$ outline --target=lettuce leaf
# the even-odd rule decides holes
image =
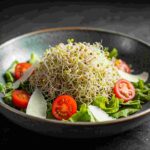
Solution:
[[[96,96],[98,97],[94,100],[93,105],[97,106],[99,107],[111,116],[115,118],[126,117],[129,115],[134,113],[138,111],[142,108],[141,101],[139,100],[133,100],[126,102],[125,102],[121,99],[116,98],[114,95],[113,95],[111,99],[109,101],[106,97],[100,96]]]
[[[130,115],[138,111],[142,108],[141,101],[139,100],[132,100],[127,102],[123,102],[123,100],[120,100],[120,108],[117,112],[110,114],[111,116],[115,118],[126,117],[129,115]]]
[[[117,118],[126,117],[140,110],[141,109],[131,108],[121,108],[118,112],[110,114],[112,117]]]
[[[46,118],[50,119],[54,119],[54,117],[52,113],[52,106],[51,102],[47,102],[47,109],[46,114],[47,114]]]
[[[91,112],[89,110],[87,105],[86,104],[82,104],[79,111],[75,114],[69,118],[69,121],[74,122],[80,121],[89,122],[95,122],[95,119]]]
[[[3,101],[7,104],[11,106],[13,106],[12,101],[12,90],[13,92],[12,86],[12,82],[7,82],[5,85],[1,83],[0,84],[0,97],[2,97]]]
[[[112,100],[107,100],[109,99],[103,96],[97,96],[95,100],[93,101],[93,105],[98,106],[99,107],[107,113],[108,113],[108,114],[117,112],[119,109],[119,104],[120,102],[118,98],[117,98],[113,95],[111,99]]]
[[[13,74],[14,74],[16,65],[20,62],[18,60],[14,60],[16,61],[13,61],[9,68],[6,70],[8,71]]]
[[[24,82],[19,85],[19,89],[24,89],[22,90],[28,91],[29,94],[31,94],[35,91],[34,90],[30,88],[30,84],[28,80]]]
[[[5,87],[0,81],[0,92],[3,93],[5,92]]]
[[[109,58],[113,59],[111,58],[117,58],[118,54],[118,50],[115,48],[114,48],[110,51],[109,56]]]
[[[14,80],[14,73],[16,65],[19,63],[16,59],[15,62],[14,60],[8,69],[7,69],[4,75],[4,78],[6,83],[9,82],[14,82],[15,78]]]
[[[14,82],[15,79],[14,78],[11,72],[10,71],[6,71],[4,75],[4,80],[5,78],[6,83],[9,82]]]
[[[38,60],[39,62],[39,58],[36,54],[32,53],[31,52],[30,59],[28,62],[32,64],[35,64]]]
[[[150,101],[150,84],[148,83],[144,83],[144,81],[143,80],[139,80],[137,83],[133,83],[134,86],[136,91],[136,95],[135,99],[137,99],[144,103],[144,102],[149,101]]]
[[[118,50],[115,48],[114,47],[111,51],[109,48],[110,47],[104,47],[104,52],[108,54],[108,58],[112,59],[113,58],[117,58],[118,56]]]
[[[3,101],[7,104],[11,106],[13,106],[12,99],[12,91],[10,91],[6,93],[3,98]]]
[[[124,102],[123,101],[119,103],[121,104],[119,105],[122,105],[122,107],[125,106],[129,108],[130,106],[130,108],[141,109],[142,108],[140,100],[130,100],[132,101]]]

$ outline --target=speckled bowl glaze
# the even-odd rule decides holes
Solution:
[[[68,38],[73,38],[77,41],[85,42],[98,42],[102,41],[103,45],[111,48],[116,47],[119,51],[120,57],[125,60],[132,65],[136,73],[144,71],[150,72],[150,66],[149,68],[150,60],[150,47],[145,43],[141,41],[122,34],[98,29],[89,28],[71,27],[64,28],[46,29],[30,33],[13,39],[5,43],[0,46],[0,82],[4,82],[3,78],[3,74],[7,68],[8,68],[12,61],[16,59],[20,61],[25,61],[30,58],[31,51],[41,56],[45,50],[45,49],[58,43],[62,42],[66,43]],[[141,124],[149,119],[150,111],[150,104],[149,102],[144,105],[141,111],[137,113],[126,118],[111,121],[103,122],[92,123],[88,122],[79,122],[75,123],[56,121],[58,120],[52,120],[42,119],[27,115],[24,113],[14,109],[7,105],[3,103],[2,99],[0,99],[0,112],[9,119],[19,125],[23,127],[43,134],[57,137],[80,138],[88,138],[109,136],[123,132],[133,128]]]

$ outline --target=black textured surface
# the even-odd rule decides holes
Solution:
[[[100,4],[90,3],[85,5],[81,4],[76,4],[74,3],[69,5],[64,3],[54,4],[49,3],[43,4],[33,4],[24,5],[19,5],[6,8],[0,11],[0,41],[1,43],[14,37],[21,34],[35,30],[50,27],[75,26],[87,26],[108,29],[121,32],[126,33],[135,37],[142,39],[150,44],[150,21],[149,17],[150,13],[150,5],[143,5],[123,4],[125,5],[117,4]],[[129,149],[130,150],[150,150],[150,122],[148,122],[139,127],[125,133],[115,136],[101,139],[85,140],[67,140],[59,139],[43,136],[37,134],[24,129],[12,123],[0,115],[0,144],[6,144],[15,143],[16,139],[22,144],[24,143],[22,139],[26,139],[26,143],[31,144],[51,145],[52,144],[56,146],[56,148],[63,148],[67,143],[71,144],[74,148],[95,149],[102,149],[106,150],[110,149],[125,150]]]

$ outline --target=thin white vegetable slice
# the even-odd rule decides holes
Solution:
[[[31,75],[33,72],[35,67],[33,65],[28,69],[27,70],[14,84],[13,82],[13,89],[17,89],[21,83],[25,82]]]
[[[88,106],[90,111],[93,115],[96,120],[97,121],[102,122],[103,121],[114,120],[115,118],[110,117],[107,113],[98,107],[96,106],[90,105]]]
[[[39,89],[36,89],[31,96],[26,110],[26,114],[42,118],[46,118],[47,104],[45,99],[44,98],[44,97]]]
[[[144,72],[140,74],[135,75],[131,74],[129,74],[120,70],[118,70],[119,75],[124,79],[125,79],[131,82],[138,82],[140,79],[144,81],[145,83],[147,81],[149,77],[149,73],[145,72]]]

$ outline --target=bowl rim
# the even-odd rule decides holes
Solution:
[[[49,123],[53,123],[67,125],[80,126],[78,125],[84,126],[103,125],[107,125],[121,123],[134,120],[145,116],[146,115],[150,114],[150,108],[147,109],[141,112],[132,115],[127,117],[114,120],[107,121],[101,122],[73,122],[61,121],[53,119],[46,119],[33,116],[27,114],[16,109],[8,105],[3,102],[0,102],[0,107],[2,107],[8,111],[17,115],[19,115],[22,117],[36,121]],[[56,28],[47,28],[38,30],[21,35],[11,39],[7,41],[0,45],[0,48],[2,48],[7,45],[17,40],[21,39],[25,37],[32,36],[38,34],[49,32],[62,31],[72,31],[70,30],[79,31],[95,31],[108,33],[121,36],[128,38],[137,42],[139,42],[144,45],[150,47],[150,44],[140,39],[132,37],[128,35],[123,33],[110,30],[103,29],[99,28],[87,27],[58,27]]]

